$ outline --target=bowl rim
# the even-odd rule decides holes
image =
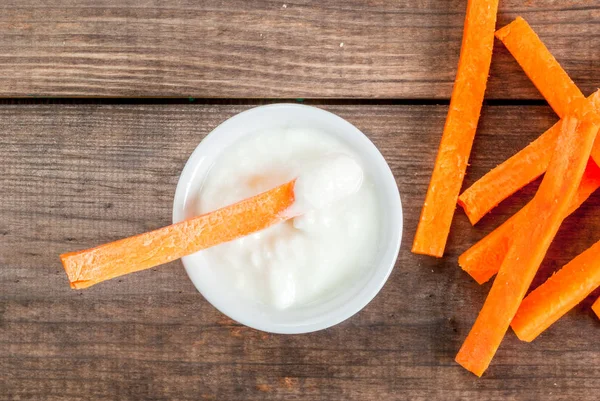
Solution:
[[[254,107],[238,113],[219,124],[199,143],[188,159],[179,177],[174,197],[172,218],[174,223],[184,220],[186,202],[190,192],[192,183],[206,157],[207,151],[216,146],[220,139],[218,135],[229,132],[228,128],[253,114],[268,112],[278,113],[294,109],[325,118],[342,127],[345,135],[359,136],[363,146],[369,147],[368,151],[354,149],[358,154],[370,152],[375,161],[377,173],[381,178],[388,201],[398,206],[386,216],[386,220],[391,220],[391,238],[383,256],[367,281],[354,297],[337,309],[330,310],[315,317],[296,324],[276,324],[241,314],[211,294],[191,275],[191,269],[197,267],[189,255],[181,259],[188,276],[196,288],[210,304],[226,316],[248,327],[267,332],[283,334],[297,334],[317,331],[334,326],[353,316],[369,304],[382,289],[397,262],[403,233],[403,215],[401,197],[393,173],[381,153],[368,137],[352,124],[343,118],[321,108],[306,105],[290,103],[277,103]],[[210,170],[205,164],[204,175]],[[237,133],[240,137],[247,134]],[[219,153],[226,147],[220,148]]]

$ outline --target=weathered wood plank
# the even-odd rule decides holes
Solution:
[[[217,312],[197,293],[178,262],[102,284],[83,291],[70,291],[57,256],[62,252],[86,247],[170,223],[172,199],[179,171],[195,146],[216,124],[249,106],[205,105],[44,105],[14,106],[0,106],[1,157],[0,194],[0,399],[43,400],[91,399],[100,400],[197,400],[292,399],[315,400],[449,399],[524,400],[595,400],[600,389],[600,347],[597,335],[600,325],[587,308],[580,306],[532,344],[521,343],[510,332],[485,378],[478,380],[452,361],[474,319],[489,286],[479,287],[456,266],[457,255],[526,201],[535,188],[529,187],[483,220],[481,227],[471,228],[463,213],[457,213],[446,257],[440,260],[412,255],[409,251],[447,108],[432,106],[331,106],[326,108],[350,120],[370,136],[390,163],[401,191],[405,215],[404,241],[398,264],[380,295],[358,315],[331,329],[307,335],[287,336],[261,333],[236,324]],[[469,183],[518,149],[555,121],[548,107],[486,107],[468,176]],[[600,204],[600,198],[595,196],[566,222],[550,252],[540,279],[597,240],[600,219],[594,211]]]
[[[102,0],[92,2],[73,0],[4,0],[0,6],[0,97],[27,96],[197,97],[276,98],[356,98],[447,99],[450,95],[459,53],[466,0],[341,0],[324,2],[317,0],[288,1],[258,0],[201,1],[175,0],[167,2],[127,0]],[[528,19],[585,93],[595,90],[600,80],[600,37],[595,33],[600,5],[591,1],[507,0],[501,2],[499,25],[504,25],[519,14]],[[538,94],[505,49],[497,43],[487,98],[540,98]]]

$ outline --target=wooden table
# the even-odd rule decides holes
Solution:
[[[537,183],[527,187],[472,228],[462,212],[457,212],[444,259],[413,256],[409,251],[441,133],[457,64],[466,0],[293,0],[173,1],[137,0],[4,0],[0,6],[0,97],[0,145],[0,400],[279,400],[597,400],[600,389],[600,323],[591,313],[588,299],[530,345],[509,333],[486,375],[479,380],[452,361],[471,326],[490,286],[479,286],[458,268],[456,256],[521,207],[533,195]],[[70,290],[57,255],[169,224],[176,180],[189,154],[208,132],[226,118],[256,105],[283,99],[316,105],[348,119],[372,139],[389,162],[401,191],[405,216],[404,240],[397,266],[380,294],[360,313],[336,327],[317,333],[289,336],[267,334],[244,327],[218,313],[194,288],[178,262],[80,291]],[[466,180],[466,186],[535,138],[557,119],[506,51],[497,42],[487,97]],[[600,38],[597,34],[600,5],[597,1],[501,0],[500,26],[519,15],[526,17],[586,95],[600,84]],[[536,280],[537,284],[598,239],[600,197],[595,195],[563,225]]]

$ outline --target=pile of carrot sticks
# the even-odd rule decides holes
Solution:
[[[533,199],[512,217],[461,255],[458,264],[481,285],[496,276],[479,315],[456,357],[458,363],[479,377],[485,372],[510,326],[520,340],[530,342],[600,286],[600,241],[572,260],[541,285],[525,296],[563,220],[580,206],[600,185],[600,141],[594,143],[600,127],[600,90],[586,99],[525,20],[520,18],[495,32],[498,0],[469,0],[459,64],[448,115],[434,168],[413,245],[412,252],[439,257],[443,254],[456,204],[462,207],[473,225],[496,205],[543,174],[543,179]],[[504,44],[561,120],[526,147],[488,173],[459,196],[479,117],[491,62],[494,35]],[[591,307],[600,319],[600,298]]]

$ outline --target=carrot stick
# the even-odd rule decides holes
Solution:
[[[174,260],[212,246],[238,238],[263,229],[292,217],[283,212],[294,203],[294,180],[275,188],[234,204],[203,215],[150,232],[123,239],[86,250],[62,254],[60,257],[72,288],[78,289],[85,288],[100,282],[130,273],[154,267]]]
[[[547,48],[535,32],[523,18],[517,17],[514,21],[496,32],[496,37],[503,43],[519,64],[530,79],[559,117],[563,118],[570,109],[570,105],[575,101],[579,101],[584,98],[583,94]],[[593,147],[591,155],[595,162],[600,165],[600,145]]]
[[[514,57],[529,78],[554,110],[561,118],[566,115],[573,100],[585,98],[582,93],[530,26],[523,18],[517,17],[514,21],[497,31],[495,35],[505,46]]]
[[[511,324],[512,328],[520,340],[531,342],[541,333],[584,299],[600,285],[600,241],[575,258],[533,291],[523,300]]]
[[[502,201],[544,173],[550,160],[556,138],[560,130],[560,123],[557,123],[536,140],[509,159],[489,172],[460,195],[458,203],[464,210],[472,224],[476,224],[481,218]],[[574,101],[582,99],[583,95],[525,20],[519,17],[515,21],[496,32],[496,36],[502,41],[532,81],[557,113],[562,118]],[[600,162],[600,143],[592,149],[592,156],[596,162]]]
[[[480,313],[474,325],[456,357],[456,361],[468,370],[480,377],[487,369],[505,334],[535,274],[571,203],[584,172],[598,128],[600,124],[584,121],[579,122],[576,117],[568,117],[563,121],[561,134],[557,140],[555,150],[547,172],[523,220],[523,225],[517,230],[518,235],[511,245]]]
[[[516,230],[523,225],[523,216],[527,213],[527,209],[531,207],[530,202],[514,215],[490,233],[459,256],[458,262],[461,267],[465,271],[480,284],[485,283],[497,273],[508,250],[511,241],[516,235]],[[595,191],[600,187],[600,169],[593,160],[589,159],[587,166],[583,177],[568,211],[568,215],[572,213]]]
[[[592,306],[592,310],[595,312],[599,319],[600,317],[600,297],[599,297]]]
[[[480,114],[491,61],[498,4],[498,0],[469,0],[468,2],[460,58],[449,109],[441,141],[411,252],[439,257],[443,255],[459,193],[466,170]]]

